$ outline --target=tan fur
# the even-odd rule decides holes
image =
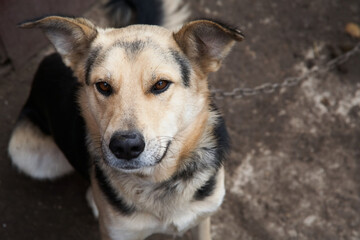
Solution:
[[[179,153],[178,161],[182,161],[187,158],[188,158],[190,153],[197,147],[197,142],[198,144],[199,140],[204,133],[206,125],[206,122],[209,116],[209,114],[205,109],[201,114],[191,126],[187,129],[186,129],[181,137],[188,140],[183,144],[183,146]],[[181,162],[177,162],[177,168],[182,164]]]

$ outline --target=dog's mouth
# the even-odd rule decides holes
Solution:
[[[166,156],[170,146],[171,142],[170,140],[169,140],[166,145],[165,152],[164,150],[162,157],[161,155],[161,159],[160,157],[156,162],[156,164],[158,164],[162,162],[162,161],[165,157]]]
[[[149,167],[152,167],[162,162],[167,155],[171,144],[171,140],[169,140],[165,146],[158,146],[151,149],[147,149],[137,157],[129,160],[125,159],[118,158],[112,154],[107,145],[102,144],[102,153],[104,162],[109,166],[118,170],[127,172],[131,172]]]

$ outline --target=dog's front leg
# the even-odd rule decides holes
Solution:
[[[208,217],[202,221],[198,226],[192,229],[192,238],[195,240],[211,240],[210,223],[210,217]]]
[[[149,234],[141,230],[137,231],[135,229],[128,227],[129,223],[129,220],[122,220],[115,216],[108,216],[110,215],[104,216],[100,209],[99,219],[99,223],[101,236],[101,240],[144,240]],[[136,226],[136,223],[131,224]]]

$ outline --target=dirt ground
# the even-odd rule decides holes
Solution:
[[[224,114],[232,140],[232,150],[226,165],[226,182],[227,194],[224,203],[212,220],[212,239],[232,240],[311,239],[324,240],[341,239],[360,240],[360,53],[333,70],[305,79],[298,85],[269,93],[238,99],[228,97],[216,101]],[[238,26],[244,31],[247,40],[236,45],[220,71],[209,78],[212,88],[230,91],[237,87],[253,87],[266,83],[280,83],[287,77],[300,76],[317,67],[322,67],[328,61],[352,48],[360,39],[352,38],[344,32],[345,25],[350,22],[360,24],[360,0],[276,0],[272,1],[262,0],[200,0],[190,2],[194,17],[204,16],[210,18],[220,19]],[[0,88],[0,239],[7,240],[30,239],[99,239],[97,224],[85,200],[87,184],[79,175],[73,174],[56,181],[35,181],[19,173],[12,167],[6,151],[8,140],[17,115],[28,94],[32,77],[42,56],[50,51],[45,50],[36,56],[23,68],[1,77]],[[150,240],[169,239],[165,236],[153,236]],[[191,240],[187,233],[182,239]]]

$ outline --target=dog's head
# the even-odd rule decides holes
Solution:
[[[28,28],[37,27],[42,28],[67,65],[71,67],[82,86],[79,95],[80,106],[89,131],[91,148],[111,167],[124,171],[141,171],[146,174],[160,164],[171,172],[179,165],[179,161],[195,148],[198,140],[203,134],[208,123],[210,111],[209,92],[206,79],[209,72],[217,71],[222,61],[235,42],[243,39],[241,32],[219,23],[207,20],[200,20],[187,23],[176,34],[158,26],[136,25],[118,29],[99,29],[86,19],[53,16],[25,23],[20,26]]]

